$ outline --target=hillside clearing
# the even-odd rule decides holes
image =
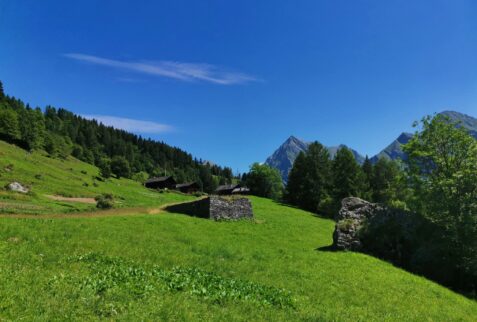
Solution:
[[[0,213],[15,214],[30,214],[35,215],[42,214],[46,215],[96,211],[95,197],[103,193],[111,193],[115,196],[115,208],[139,208],[143,209],[148,207],[157,208],[166,203],[193,200],[194,197],[178,193],[170,192],[161,193],[144,188],[141,183],[127,179],[119,179],[112,178],[105,180],[100,177],[98,168],[70,157],[65,160],[48,157],[44,152],[38,151],[31,153],[0,140],[0,188],[16,180],[31,189],[30,193],[24,194],[0,190]]]
[[[32,219],[0,218],[0,297],[6,299],[0,308],[0,318],[11,319],[21,316],[27,319],[56,320],[70,319],[81,320],[108,318],[123,320],[153,319],[158,320],[275,320],[398,321],[448,321],[452,320],[473,321],[477,316],[477,303],[423,278],[415,276],[380,260],[359,253],[319,251],[330,244],[334,223],[300,210],[283,206],[266,199],[251,197],[256,217],[255,221],[218,222],[171,213],[163,213],[159,216],[146,215],[82,218]],[[279,307],[259,304],[245,300],[227,300],[227,296],[217,304],[208,294],[212,289],[194,293],[184,281],[192,279],[197,281],[208,274],[221,285],[228,285],[237,279],[258,289],[283,290],[293,298],[294,307]],[[173,272],[177,279],[171,287],[154,277],[158,270],[167,276]],[[86,262],[71,261],[72,256],[97,256],[98,264],[92,267]],[[252,296],[247,287],[236,291]]]
[[[91,204],[95,204],[96,202],[94,198],[74,197],[66,197],[54,195],[44,195],[48,198],[53,200],[60,201],[75,202]]]

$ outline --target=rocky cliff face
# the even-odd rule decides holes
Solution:
[[[283,181],[286,182],[288,177],[288,174],[292,167],[294,161],[300,152],[305,152],[307,149],[309,144],[293,136],[291,136],[264,162],[271,167],[278,169],[281,175]]]

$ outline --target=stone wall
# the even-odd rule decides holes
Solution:
[[[253,214],[251,202],[248,198],[235,196],[231,197],[227,197],[211,196],[209,199],[209,215],[210,219],[219,220],[234,220],[246,218],[253,218]]]
[[[210,197],[195,201],[173,205],[166,208],[169,212],[180,213],[196,217],[205,218],[216,220],[234,220],[246,218],[253,218],[252,204],[247,197],[231,196],[227,197],[223,196],[210,196]]]

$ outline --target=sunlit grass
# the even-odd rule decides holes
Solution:
[[[25,319],[56,320],[74,319],[78,320],[108,318],[128,320],[242,320],[253,321],[262,320],[415,321],[474,321],[477,316],[477,303],[423,278],[413,275],[377,259],[361,254],[317,250],[330,244],[334,223],[297,209],[282,206],[266,199],[252,198],[256,219],[233,222],[218,222],[176,214],[143,215],[119,217],[44,219],[24,219],[0,218],[0,318],[11,319],[21,317]],[[99,294],[77,282],[102,276],[83,263],[70,261],[71,256],[84,255],[92,252],[128,264],[119,271],[137,267],[148,273],[153,266],[170,273],[177,265],[187,270],[197,270],[223,281],[238,280],[265,288],[284,290],[293,297],[293,307],[258,304],[248,300],[225,300],[218,303],[187,291],[173,291],[163,288],[161,282],[146,278],[153,290],[139,297],[132,289],[144,286],[143,282],[134,283],[134,278],[125,281],[124,287],[116,287],[107,292]]]
[[[31,153],[10,144],[0,141],[0,188],[16,180],[31,189],[31,193],[27,195],[0,190],[0,213],[45,214],[95,210],[95,205],[66,201],[53,201],[46,195],[58,195],[68,197],[94,197],[103,193],[113,193],[116,207],[160,206],[166,203],[192,200],[190,196],[173,193],[160,193],[146,189],[139,183],[128,179],[108,179],[104,181],[99,177],[98,168],[70,157],[66,160],[50,158],[45,153],[38,151]]]

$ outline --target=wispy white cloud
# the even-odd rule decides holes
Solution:
[[[76,60],[118,69],[126,70],[149,75],[171,78],[184,81],[202,81],[224,85],[229,85],[245,83],[259,80],[254,77],[243,73],[226,71],[214,65],[202,63],[191,63],[171,61],[160,61],[156,62],[144,61],[122,61],[110,59],[89,55],[78,53],[69,53],[64,55],[65,57]]]
[[[106,115],[81,115],[87,119],[94,119],[104,124],[104,125],[111,126],[115,128],[125,130],[130,132],[143,133],[155,134],[173,131],[174,129],[172,126],[164,124],[148,121],[138,120]]]

